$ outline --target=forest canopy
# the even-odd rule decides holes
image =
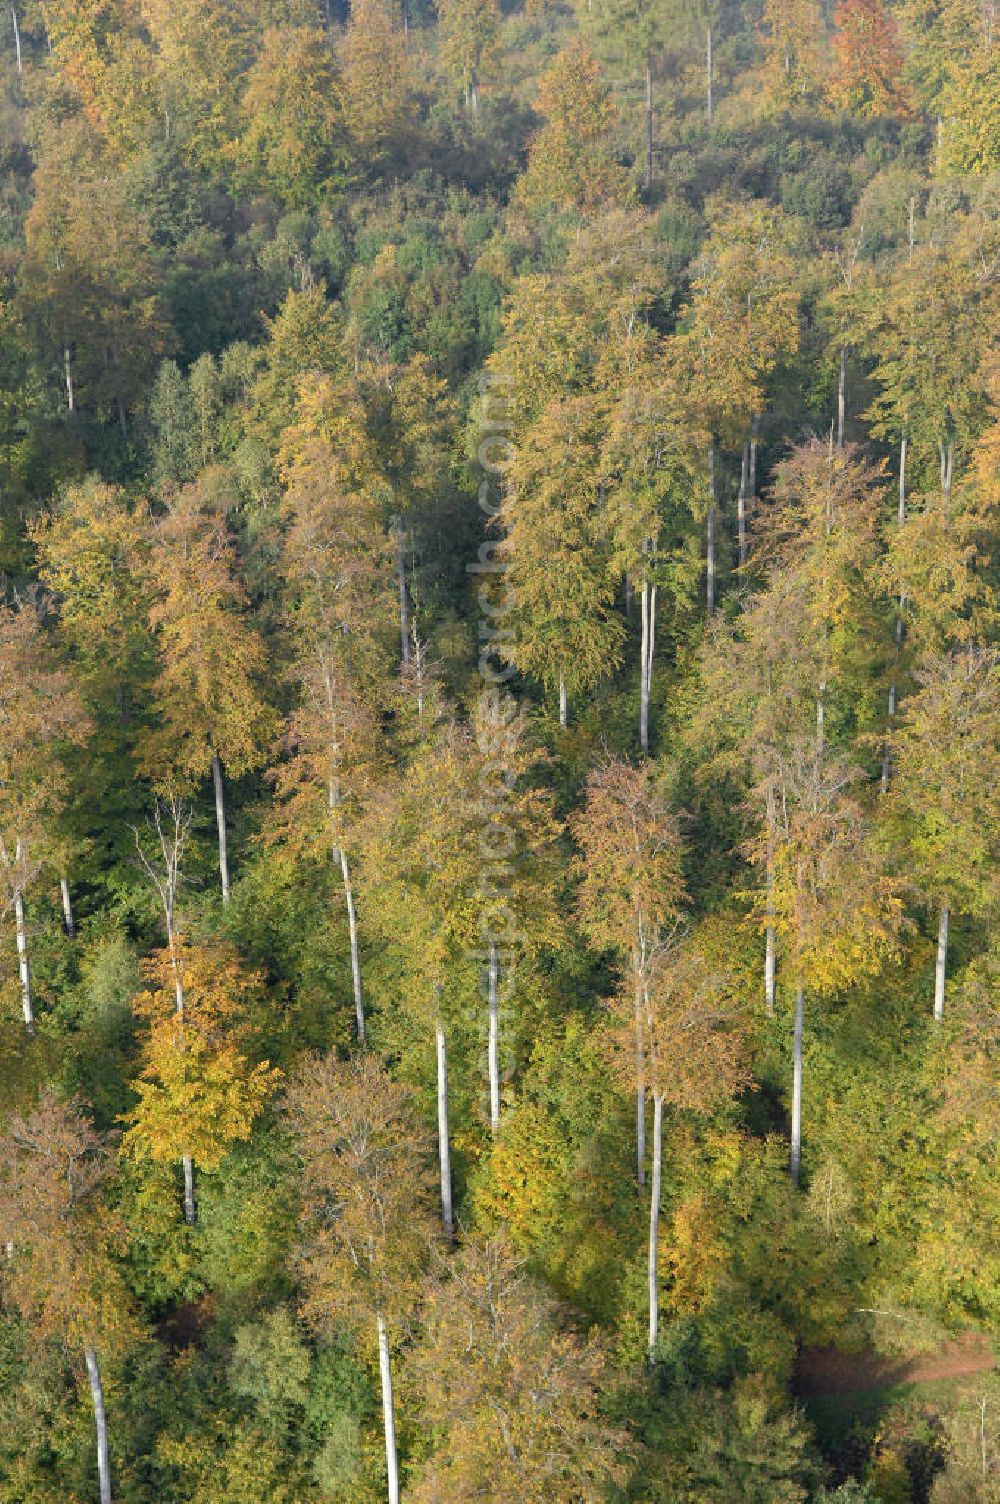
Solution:
[[[0,27],[0,1504],[996,1504],[1000,1499],[1000,1176],[1000,189],[1000,46],[993,0],[11,0]]]

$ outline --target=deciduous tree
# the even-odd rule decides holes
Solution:
[[[116,1246],[120,1250],[125,1232],[117,1216],[102,1203],[101,1191],[110,1167],[99,1138],[77,1102],[61,1103],[48,1091],[27,1116],[14,1115],[0,1141],[0,1185],[4,1194],[0,1225],[8,1254],[0,1267],[0,1283],[13,1308],[30,1324],[36,1340],[57,1340],[83,1354],[93,1403],[101,1504],[112,1504],[112,1485],[107,1420],[99,1357],[120,1347],[133,1332],[129,1297],[115,1261]]]
[[[43,865],[54,834],[53,822],[66,796],[68,782],[64,759],[69,750],[84,744],[91,726],[69,675],[56,662],[38,620],[34,603],[25,600],[13,608],[0,606],[0,721],[4,727],[0,745],[0,873],[5,911],[14,913],[24,1022],[29,1033],[34,1033],[34,1007],[25,913],[25,892]]]
[[[267,661],[264,643],[244,615],[247,596],[236,572],[234,553],[210,474],[206,473],[201,482],[178,491],[154,528],[149,560],[149,584],[154,598],[149,614],[159,650],[159,669],[151,693],[160,724],[145,738],[143,760],[146,771],[160,790],[194,782],[211,772],[214,786],[223,902],[229,900],[230,884],[222,766],[237,776],[260,763],[273,731],[274,717],[261,688]]]
[[[633,1008],[635,1076],[637,1095],[637,1174],[640,1185],[645,1183],[647,1013],[656,958],[672,925],[678,921],[686,897],[682,866],[683,847],[677,817],[670,808],[654,767],[609,760],[588,776],[586,804],[569,822],[580,851],[574,866],[580,882],[578,905],[583,923],[592,940],[615,951],[626,963]]]
[[[358,1328],[369,1322],[376,1327],[381,1385],[389,1504],[399,1504],[399,1485],[390,1335],[412,1308],[418,1293],[418,1275],[433,1237],[432,1196],[427,1147],[405,1089],[392,1081],[372,1054],[342,1062],[331,1056],[305,1059],[287,1090],[287,1111],[301,1166],[302,1240],[296,1263],[303,1283],[305,1313],[321,1330],[345,1321]]]
[[[897,777],[892,804],[901,824],[906,868],[938,913],[938,941],[935,973],[934,1016],[939,1022],[944,1013],[949,922],[952,912],[981,913],[995,900],[998,850],[995,834],[1000,817],[1000,669],[995,652],[971,646],[955,654],[927,661],[916,672],[918,691],[903,702],[901,720],[892,738]]]

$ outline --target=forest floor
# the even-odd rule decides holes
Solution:
[[[796,1371],[795,1388],[802,1398],[841,1396],[968,1376],[998,1367],[997,1355],[988,1339],[971,1334],[944,1345],[935,1352],[886,1357],[867,1349],[856,1352],[843,1352],[834,1348],[806,1348],[801,1352]]]
[[[867,1349],[849,1353],[832,1348],[806,1348],[800,1353],[793,1386],[813,1425],[820,1448],[838,1479],[863,1475],[878,1435],[893,1433],[894,1417],[920,1416],[926,1424],[925,1486],[914,1488],[914,1500],[927,1500],[930,1480],[940,1464],[939,1417],[976,1394],[976,1376],[999,1367],[997,1354],[988,1340],[973,1333],[931,1350],[888,1357]]]

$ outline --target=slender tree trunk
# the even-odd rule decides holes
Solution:
[[[469,99],[470,109],[473,117],[477,117],[479,112],[479,105],[478,86],[476,82],[473,82],[469,91]]]
[[[15,891],[14,900],[16,937],[23,1017],[28,1034],[35,1035],[35,1024],[32,985],[28,951],[23,890],[19,886]]]
[[[882,794],[886,794],[890,784],[892,769],[892,753],[891,736],[897,705],[897,686],[894,680],[889,686],[887,702],[887,733],[884,743],[880,786]]]
[[[744,441],[742,448],[740,481],[737,504],[738,546],[739,564],[745,566],[747,559],[747,535],[746,520],[749,483],[749,465],[750,445],[749,441]]]
[[[23,66],[21,42],[18,18],[16,6],[12,2],[11,9],[15,47],[17,73],[19,78],[23,78]]]
[[[439,1017],[435,1024],[437,1067],[437,1101],[440,1183],[442,1222],[447,1239],[452,1242],[454,1235],[454,1225],[450,1147],[447,1045],[442,1021]]]
[[[846,403],[847,351],[847,345],[842,345],[840,349],[839,364],[837,411],[837,449],[843,449],[845,438]]]
[[[708,617],[714,616],[716,600],[716,564],[715,541],[716,503],[716,464],[715,441],[713,437],[709,446],[709,500],[706,524],[706,597]]]
[[[645,1185],[646,1131],[645,1061],[643,1039],[643,1013],[644,993],[638,951],[634,955],[635,991],[635,1031],[637,1104],[636,1109],[637,1169],[637,1182],[640,1187]]]
[[[765,1001],[768,1015],[773,1016],[775,1008],[776,954],[776,938],[772,900],[774,873],[773,853],[776,817],[773,787],[769,784],[767,792],[767,832],[768,840],[766,874],[767,923],[765,929]]]
[[[950,503],[953,481],[954,457],[954,442],[950,439],[946,441],[939,441],[941,481],[941,489],[946,505]]]
[[[111,1477],[107,1422],[102,1382],[96,1351],[92,1345],[87,1344],[84,1349],[86,1365],[91,1392],[97,1439],[97,1452],[100,1504],[112,1504]]]
[[[364,1044],[366,1035],[356,911],[352,885],[347,857],[343,847],[339,847],[339,855],[348,917],[353,990],[356,1018],[357,1035],[359,1043]]]
[[[387,1326],[384,1317],[380,1311],[377,1316],[379,1360],[388,1487],[388,1504],[399,1504],[399,1478],[395,1431],[394,1397]]]
[[[67,877],[63,874],[60,878],[60,888],[63,912],[65,933],[69,938],[74,938],[76,932],[70,890]]]
[[[644,579],[641,586],[640,701],[640,747],[645,752],[649,751],[649,714],[655,644],[655,631],[657,587]]]
[[[651,56],[647,54],[645,73],[646,148],[645,190],[647,194],[651,193],[653,177],[654,127],[653,104],[652,61]]]
[[[791,1178],[796,1187],[799,1183],[801,1162],[802,1062],[804,1009],[803,987],[800,982],[796,988],[793,1045],[793,1084],[790,1169]]]
[[[559,725],[563,728],[567,727],[568,715],[567,693],[564,675],[562,670],[560,670],[558,687],[559,707]]]
[[[706,97],[707,120],[710,126],[714,118],[713,75],[713,33],[711,25],[708,25],[706,36]]]
[[[120,395],[116,397],[116,404],[118,413],[120,429],[124,443],[127,444],[128,440],[128,426],[126,409],[123,398]]]
[[[228,904],[230,897],[230,883],[225,816],[225,803],[222,767],[217,754],[212,754],[212,774],[214,790],[218,837],[219,866],[221,881],[223,903]]]
[[[897,683],[895,677],[889,686],[887,704],[887,732],[883,750],[881,785],[882,794],[887,793],[892,774],[892,756],[891,735],[897,707]],[[906,474],[908,447],[907,435],[904,431],[900,441],[899,476],[897,522],[900,527],[904,526],[906,519]],[[896,661],[893,672],[898,671],[899,656],[903,638],[904,623],[903,618],[903,597],[900,595],[895,623],[894,633]]]
[[[187,1226],[194,1226],[196,1222],[196,1206],[194,1182],[194,1164],[191,1156],[186,1154],[182,1156],[182,1162],[184,1181],[184,1219]]]
[[[405,554],[405,538],[402,515],[397,513],[395,524],[401,644],[402,664],[407,665],[410,660],[410,626],[408,593],[406,579]]]
[[[944,1013],[949,923],[949,908],[943,904],[940,909],[935,971],[934,1018],[937,1023],[943,1019]]]
[[[651,1358],[658,1340],[658,1251],[662,1169],[662,1140],[663,1096],[654,1092],[652,1167],[649,1224],[648,1263],[648,1344]]]
[[[491,1131],[494,1136],[498,1133],[500,1124],[499,1022],[498,1011],[498,981],[499,965],[496,941],[491,941],[489,947],[488,972],[488,1005],[489,1017],[488,1062]]]
[[[75,411],[75,400],[70,351],[68,345],[63,351],[64,375],[68,411],[71,416]]]

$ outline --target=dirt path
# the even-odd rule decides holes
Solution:
[[[971,1335],[945,1345],[935,1353],[913,1355],[909,1357],[884,1358],[866,1349],[852,1354],[833,1348],[806,1348],[800,1353],[795,1376],[795,1389],[803,1397],[857,1393],[904,1383],[923,1383],[975,1374],[997,1368],[998,1360],[990,1342],[982,1337]]]

